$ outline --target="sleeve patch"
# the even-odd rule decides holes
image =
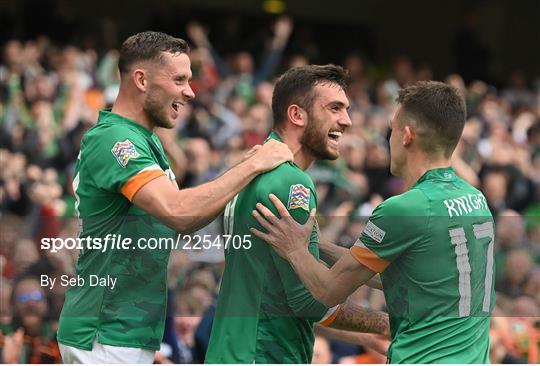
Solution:
[[[364,234],[376,241],[376,242],[381,243],[385,236],[385,231],[376,226],[372,221],[368,221],[368,222],[365,227],[363,233]]]
[[[130,159],[139,157],[140,155],[136,150],[132,142],[128,139],[124,140],[126,141],[120,142],[121,141],[116,142],[111,150],[112,154],[113,154],[120,165],[124,168],[126,167]]]
[[[301,184],[294,184],[296,185],[291,185],[287,208],[290,210],[298,208],[301,208],[309,212],[310,194],[310,190]]]

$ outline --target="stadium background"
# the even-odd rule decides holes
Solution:
[[[467,100],[468,121],[453,162],[458,173],[483,191],[496,218],[497,305],[492,327],[492,362],[539,362],[540,262],[540,2],[536,0],[451,1],[348,1],[338,0],[256,1],[176,0],[115,2],[111,1],[24,0],[0,2],[0,41],[2,53],[0,72],[0,318],[2,361],[38,363],[60,361],[54,338],[56,321],[62,305],[64,288],[44,289],[33,278],[42,274],[73,274],[77,251],[66,250],[54,254],[38,248],[42,237],[76,237],[77,229],[70,181],[82,134],[95,123],[98,110],[112,103],[118,90],[117,49],[124,38],[140,30],[160,30],[191,41],[196,99],[179,120],[177,130],[162,134],[168,146],[179,146],[168,151],[181,187],[189,187],[210,180],[237,161],[249,147],[262,141],[271,127],[270,104],[273,78],[293,64],[331,62],[347,66],[353,79],[349,91],[353,127],[343,140],[342,158],[334,163],[320,163],[309,170],[318,188],[322,230],[329,239],[351,246],[373,208],[383,199],[402,191],[402,182],[388,174],[387,122],[398,87],[417,81],[432,78],[446,81],[460,88]],[[201,362],[223,261],[219,251],[175,251],[171,258],[169,278],[171,326],[167,333],[167,342],[157,361]],[[314,362],[385,362],[371,349],[317,338]],[[384,310],[383,294],[363,288],[354,295],[358,302]],[[221,231],[218,219],[201,233],[215,235]],[[25,330],[20,342],[13,331],[21,327]]]

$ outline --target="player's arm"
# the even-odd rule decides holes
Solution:
[[[315,281],[311,289],[306,283],[302,275],[296,276],[289,272],[298,272],[297,267],[292,266],[286,261],[278,257],[273,250],[271,254],[277,256],[274,259],[276,266],[281,276],[289,304],[297,317],[301,317],[314,312],[323,304],[330,307],[334,304],[325,302],[325,298],[333,299],[339,296],[348,297],[348,295],[356,290],[356,286],[361,286],[353,283],[347,277],[344,282],[351,285],[349,290],[342,288],[344,291],[343,295],[336,295],[335,290],[344,285],[333,283],[330,285],[319,285]],[[324,326],[345,330],[368,333],[375,333],[389,337],[389,321],[386,313],[362,307],[350,301],[347,301],[328,310],[327,313],[319,323]],[[304,258],[298,256],[298,262],[304,262],[307,257],[315,259],[308,250]],[[331,292],[326,292],[322,291],[319,297],[314,293],[314,289],[323,290],[321,289],[334,290]],[[341,259],[352,257],[347,252]],[[315,262],[317,263],[326,269],[325,265],[319,262]],[[352,276],[356,276],[356,272],[352,272]],[[301,285],[304,283],[305,287]]]
[[[327,314],[318,322],[321,325],[338,329],[360,332],[382,334],[380,335],[389,336],[389,321],[386,313],[362,307],[352,302],[348,301],[330,309],[323,307],[324,302],[314,296],[309,288],[304,287],[302,279],[294,273],[297,268],[291,268],[291,265],[285,260],[281,258],[273,251],[271,251],[277,269],[283,282],[283,287],[285,291],[289,305],[297,317],[315,316],[322,308]],[[308,251],[307,255],[311,258],[315,258]],[[344,257],[351,257],[347,253]],[[328,289],[333,286],[327,286]],[[328,296],[335,296],[331,294]]]
[[[246,160],[231,169],[215,180],[193,188],[178,190],[176,186],[172,185],[164,174],[148,181],[141,187],[136,187],[136,176],[130,180],[135,182],[133,190],[137,189],[130,199],[133,203],[175,230],[181,232],[192,232],[204,226],[223,210],[226,204],[244,187],[259,174],[272,169],[286,161],[292,161],[292,154],[286,145],[274,140],[270,140]]]
[[[346,302],[338,306],[334,314],[332,321],[322,325],[337,329],[366,333],[372,333],[381,335],[389,338],[390,336],[389,318],[387,313],[366,308],[347,300]]]
[[[350,254],[343,255],[332,268],[328,269],[324,264],[317,261],[309,252],[303,243],[301,248],[290,252],[290,255],[284,257],[291,265],[305,286],[311,293],[315,299],[331,309],[331,313],[319,324],[333,328],[368,333],[374,333],[389,336],[389,319],[386,313],[361,307],[345,300],[360,286],[367,282],[376,273],[360,263]],[[254,233],[270,244],[273,240],[265,234],[255,229]]]
[[[287,254],[286,258],[299,276],[304,284],[314,296],[319,301],[329,307],[333,307],[343,302],[359,287],[367,282],[375,273],[368,268],[363,266],[355,259],[349,255],[344,256],[333,266],[329,269],[322,264],[318,262],[312,257],[307,258],[307,249],[302,249],[293,250]]]
[[[318,325],[315,328],[316,335],[317,334],[332,340],[343,341],[353,344],[361,345],[361,346],[372,349],[377,352],[383,355],[386,355],[389,344],[389,340],[385,337],[380,335],[348,331],[330,328]]]
[[[340,258],[348,252],[347,248],[342,247],[327,240],[321,235],[319,233],[319,244],[320,256],[322,260],[326,263],[331,266],[337,262]]]
[[[379,274],[375,274],[373,277],[366,282],[366,285],[374,289],[377,289],[383,291],[383,287],[380,275]]]
[[[295,273],[295,269],[284,259],[279,256],[274,250],[270,250],[274,265],[279,275],[290,308],[296,317],[318,319],[319,324],[342,329],[387,335],[389,327],[387,314],[364,308],[348,302],[330,309],[320,302],[303,284],[301,278]],[[281,181],[269,185],[265,185],[265,189],[259,193],[258,200],[268,207],[272,207],[272,203],[268,196],[270,191],[275,192],[283,202],[289,202],[286,213],[299,225],[309,220],[309,207],[316,207],[316,201],[315,194],[304,193],[305,200],[304,205],[290,205],[293,200],[291,187],[301,185],[294,181],[289,182]],[[318,231],[314,221],[312,221],[306,255],[312,258],[317,258],[309,251],[309,247],[319,246]],[[274,207],[273,215],[279,213]],[[284,195],[285,191],[289,196]],[[346,257],[350,255],[345,253]],[[344,253],[340,251],[340,255]]]
[[[341,257],[348,254],[349,250],[343,247],[333,243],[327,240],[319,235],[319,247],[321,259],[327,264],[331,266],[335,264]],[[383,290],[382,283],[379,275],[377,274],[367,281],[366,285],[374,289]]]
[[[254,234],[273,246],[277,253],[290,263],[304,284],[317,300],[329,307],[342,303],[350,294],[374,276],[376,272],[382,272],[386,267],[387,263],[377,258],[373,258],[373,264],[370,268],[364,265],[355,257],[350,254],[342,256],[332,268],[328,269],[308,253],[307,244],[315,219],[315,208],[311,211],[309,220],[303,225],[298,224],[291,216],[280,200],[274,195],[270,195],[270,199],[276,208],[282,219],[278,219],[268,208],[259,203],[256,208],[265,216],[263,217],[255,209],[252,214],[268,233],[264,233],[254,228],[251,229]]]

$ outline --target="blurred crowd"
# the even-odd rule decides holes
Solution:
[[[40,275],[46,274],[57,278],[63,274],[73,275],[78,252],[66,249],[53,253],[39,249],[43,237],[76,237],[78,228],[71,181],[82,135],[95,124],[99,110],[113,105],[119,86],[118,52],[56,44],[45,37],[22,41],[14,38],[3,45],[0,69],[0,356],[3,363],[55,363],[61,361],[55,338],[55,331],[66,288],[58,285],[52,290],[40,286]],[[517,70],[510,74],[506,85],[496,88],[481,80],[465,83],[459,74],[448,75],[443,80],[459,89],[467,101],[468,117],[461,141],[453,157],[453,164],[458,174],[484,192],[496,221],[495,257],[497,302],[492,323],[492,363],[539,363],[540,331],[540,81]],[[195,22],[187,24],[185,33],[192,46],[191,55],[195,101],[183,110],[175,130],[158,131],[181,187],[191,187],[212,179],[239,161],[248,149],[263,142],[272,127],[271,98],[274,78],[287,68],[312,62],[314,41],[301,48],[302,52],[285,52],[294,26],[291,18],[277,18],[269,38],[260,40],[266,46],[262,56],[243,51],[220,54],[210,40],[207,29]],[[349,70],[351,81],[348,92],[353,127],[341,138],[342,155],[338,161],[317,163],[308,170],[317,186],[321,232],[327,239],[348,247],[354,243],[372,210],[386,198],[403,192],[403,181],[389,174],[388,124],[399,88],[417,81],[434,78],[429,65],[416,63],[404,55],[378,67],[359,52],[352,52],[342,60],[335,60]],[[169,268],[169,318],[162,348],[155,362],[202,363],[208,340],[223,263],[221,251],[191,251],[177,250],[172,253]],[[346,343],[328,339],[321,335],[316,338],[313,362],[384,363],[386,358],[373,346]],[[362,288],[354,295],[358,302],[375,309],[385,310],[384,296],[378,291]],[[216,220],[203,232],[217,235],[221,229],[220,220]]]

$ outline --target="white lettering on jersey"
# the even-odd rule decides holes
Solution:
[[[444,200],[443,202],[447,209],[449,217],[457,216],[461,216],[472,212],[475,210],[488,209],[487,202],[484,196],[480,193],[481,194],[470,194],[462,196],[455,198]]]

